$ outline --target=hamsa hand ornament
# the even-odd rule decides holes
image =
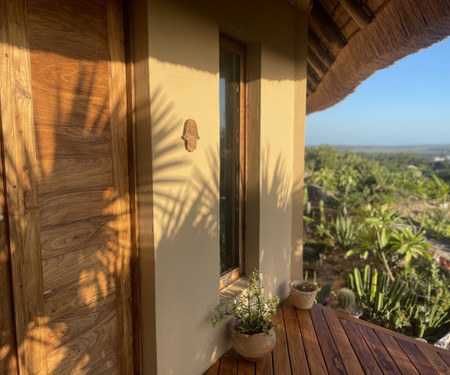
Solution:
[[[198,134],[198,130],[197,125],[195,121],[191,119],[189,119],[185,121],[184,125],[183,134],[181,138],[185,141],[185,149],[189,152],[193,152],[196,148],[197,142],[200,138]]]

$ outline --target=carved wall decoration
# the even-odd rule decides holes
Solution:
[[[185,149],[189,152],[191,152],[195,150],[197,145],[197,142],[200,138],[198,134],[198,129],[197,125],[195,121],[191,119],[189,119],[185,121],[184,125],[183,134],[181,138],[185,141]]]

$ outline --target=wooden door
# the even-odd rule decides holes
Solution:
[[[0,88],[4,179],[0,193],[0,207],[4,201],[7,220],[0,222],[0,297],[11,302],[1,314],[0,373],[13,373],[15,367],[20,374],[133,374],[133,344],[130,251],[131,246],[128,171],[126,85],[123,34],[123,10],[120,0],[1,0]]]
[[[4,158],[1,133],[0,131],[0,299],[1,303],[0,312],[0,375],[17,375],[17,348],[15,338],[14,319],[13,298],[11,280],[11,274],[10,253],[8,244],[7,233],[8,229],[7,224],[7,213],[5,203],[5,193],[6,179],[3,172]],[[0,109],[0,129],[2,128],[1,123],[1,106]]]

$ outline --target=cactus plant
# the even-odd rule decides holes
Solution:
[[[405,312],[409,315],[413,315],[417,299],[417,295],[409,288],[408,283],[402,280],[400,275],[396,275],[394,282],[390,286],[389,276],[386,272],[382,272],[380,276],[376,269],[372,270],[367,264],[363,276],[356,267],[353,273],[349,275],[349,288],[356,291],[361,302],[364,317],[371,322],[382,325],[389,328],[394,328],[400,324],[400,320],[395,318],[396,313],[399,309]]]
[[[338,305],[341,309],[348,310],[352,307],[355,306],[355,295],[353,291],[347,288],[342,288],[338,291],[337,295],[337,299]]]
[[[316,297],[317,302],[322,304],[326,304],[326,302],[330,294],[331,290],[331,285],[329,284],[324,284],[320,289]]]

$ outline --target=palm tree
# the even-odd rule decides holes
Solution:
[[[338,178],[338,186],[341,193],[340,198],[343,209],[343,213],[346,218],[347,216],[347,207],[349,199],[349,194],[352,187],[356,185],[359,180],[360,176],[358,171],[352,167],[348,165],[344,165],[339,169],[337,173]]]
[[[433,195],[439,202],[446,203],[447,201],[448,196],[450,192],[450,185],[446,183],[435,175],[434,174],[431,176],[433,180],[430,186]]]
[[[326,194],[329,194],[330,190],[334,189],[336,186],[336,180],[334,175],[334,171],[326,167],[324,167],[318,171],[314,172],[313,177],[312,175],[313,182],[320,186]]]

